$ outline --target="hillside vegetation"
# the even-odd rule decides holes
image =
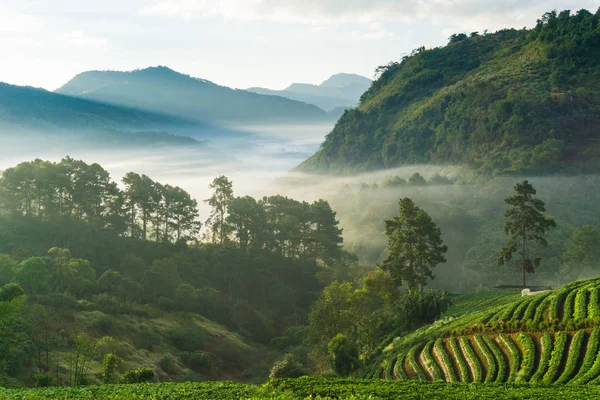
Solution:
[[[492,307],[494,297],[499,304],[510,296],[501,292],[490,292],[463,296],[457,303],[457,308],[465,314],[456,318],[447,317],[431,325],[394,340],[384,349],[381,358],[365,370],[366,376],[405,380],[441,380],[449,382],[576,384],[600,384],[600,359],[599,355],[600,332],[600,279],[583,281],[576,281],[559,289],[525,297],[501,306]],[[465,305],[472,304],[470,311]]]
[[[298,170],[313,172],[356,171],[377,169],[417,163],[458,164],[468,165],[483,172],[498,174],[541,173],[545,174],[558,171],[597,171],[599,166],[598,130],[600,126],[600,12],[594,14],[582,9],[573,15],[569,11],[546,13],[532,30],[505,29],[492,34],[453,35],[448,46],[431,49],[419,48],[410,55],[379,69],[380,76],[362,97],[358,107],[345,113],[325,140],[320,151],[299,166]]]
[[[166,67],[154,67],[129,72],[113,71],[90,71],[79,74],[57,90],[57,93],[108,103],[168,114],[198,121],[211,122],[291,122],[323,120],[327,116],[324,111],[315,106],[277,96],[268,96],[221,86],[206,80],[198,79],[181,74]]]

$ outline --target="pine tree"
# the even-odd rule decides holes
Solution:
[[[388,256],[381,267],[390,273],[398,285],[404,282],[411,288],[420,287],[421,293],[428,280],[434,278],[432,270],[436,265],[446,261],[444,256],[447,251],[447,246],[443,245],[441,237],[441,231],[426,212],[415,205],[411,198],[404,198],[399,201],[400,216],[393,219],[385,221],[385,231],[388,238]]]
[[[545,236],[547,230],[557,226],[554,218],[545,216],[546,209],[543,201],[534,197],[537,193],[533,186],[526,180],[515,186],[516,194],[505,199],[510,208],[505,211],[505,234],[509,236],[509,241],[502,251],[498,261],[498,265],[503,265],[510,261],[515,253],[519,256],[518,266],[522,273],[522,286],[526,287],[526,273],[534,273],[536,267],[540,266],[541,258],[531,259],[531,251],[530,246],[533,242],[547,247]]]

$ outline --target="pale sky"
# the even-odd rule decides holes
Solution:
[[[451,33],[530,27],[545,11],[569,9],[575,12],[583,7],[595,13],[600,4],[590,0],[103,0],[0,0],[0,81],[55,90],[78,73],[88,70],[128,70],[160,65],[223,85],[239,88],[254,86],[282,89],[294,82],[319,83],[335,73],[348,72],[372,77],[375,67],[397,60],[416,47],[444,45]]]

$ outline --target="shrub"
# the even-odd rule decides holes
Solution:
[[[179,327],[171,329],[168,335],[169,339],[174,346],[179,349],[188,352],[192,352],[197,351],[203,347],[204,343],[204,336],[200,329],[196,327]]]
[[[34,374],[33,377],[35,384],[36,387],[48,387],[53,386],[54,382],[54,378],[47,373],[43,373],[38,374]]]
[[[112,353],[108,353],[104,355],[103,360],[101,364],[100,374],[102,382],[106,384],[114,382],[114,376],[119,366],[123,363],[124,360]]]
[[[173,371],[175,364],[175,359],[171,354],[167,353],[162,357],[158,364],[159,366],[163,371],[168,373]]]
[[[348,376],[360,366],[360,363],[358,357],[358,350],[355,344],[351,342],[347,336],[343,334],[337,334],[328,344],[328,351],[332,367],[337,374],[344,377]]]
[[[496,343],[487,335],[483,336],[483,340],[488,347],[491,351],[494,356],[496,363],[497,369],[495,382],[500,383],[504,382],[506,373],[506,364],[504,358],[500,349]]]
[[[154,380],[155,375],[154,371],[148,368],[139,368],[134,370],[128,371],[123,377],[123,383],[127,384],[131,384],[140,383],[150,382]]]
[[[572,384],[581,384],[584,376],[586,376],[587,372],[592,368],[595,362],[597,357],[600,340],[600,329],[595,329],[590,335],[585,351],[585,355],[580,369],[578,374],[569,382]]]
[[[270,379],[289,378],[297,378],[306,375],[306,371],[302,365],[296,361],[293,355],[288,353],[281,359],[276,361],[271,369],[269,377]]]
[[[203,351],[195,351],[193,352],[184,353],[181,357],[185,364],[193,370],[197,372],[209,372],[212,368],[214,364],[211,355]]]
[[[25,293],[22,288],[19,284],[14,283],[10,283],[5,285],[0,288],[0,302],[9,301],[21,296]]]

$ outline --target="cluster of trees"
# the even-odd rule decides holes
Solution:
[[[194,238],[199,230],[197,202],[183,189],[155,182],[145,175],[129,173],[123,178],[124,190],[120,189],[116,182],[112,181],[108,172],[98,164],[89,164],[66,156],[58,163],[37,159],[30,162],[23,162],[4,171],[0,180],[0,205],[13,215],[17,215],[35,218],[41,221],[49,221],[53,219],[72,219],[78,221],[84,221],[102,229],[108,229],[123,234],[127,232],[130,236],[147,239],[153,238],[157,241],[174,241]]]
[[[266,249],[286,257],[309,260],[331,266],[342,258],[342,232],[335,213],[327,201],[320,199],[312,203],[302,202],[280,195],[270,196],[257,200],[249,196],[235,197],[233,191],[232,184],[226,177],[222,176],[215,179],[211,185],[215,193],[206,201],[213,209],[206,224],[209,228],[207,237],[215,243],[234,243],[242,249]]]
[[[334,282],[325,288],[309,314],[309,324],[306,331],[306,341],[312,345],[311,357],[318,367],[330,366],[339,374],[346,376],[361,365],[359,359],[368,359],[381,350],[381,345],[389,343],[389,339],[434,321],[450,307],[451,303],[445,292],[424,291],[424,287],[433,276],[433,269],[439,264],[446,262],[445,255],[448,249],[443,243],[440,230],[427,212],[420,208],[408,197],[399,200],[399,216],[385,222],[385,229],[388,240],[388,254],[378,271],[370,273],[357,285],[351,282]],[[534,266],[540,266],[541,258],[534,258],[534,244],[547,245],[545,237],[548,230],[556,226],[554,219],[545,215],[545,203],[536,197],[536,191],[527,180],[515,185],[515,193],[504,201],[510,206],[505,213],[505,232],[509,237],[508,244],[502,249],[499,264],[509,262],[515,254],[519,258],[516,265],[522,273],[524,288],[526,273],[534,273]],[[582,252],[583,248],[570,246],[572,253]],[[400,286],[406,286],[408,290],[400,290]],[[595,242],[583,242],[589,246]]]

